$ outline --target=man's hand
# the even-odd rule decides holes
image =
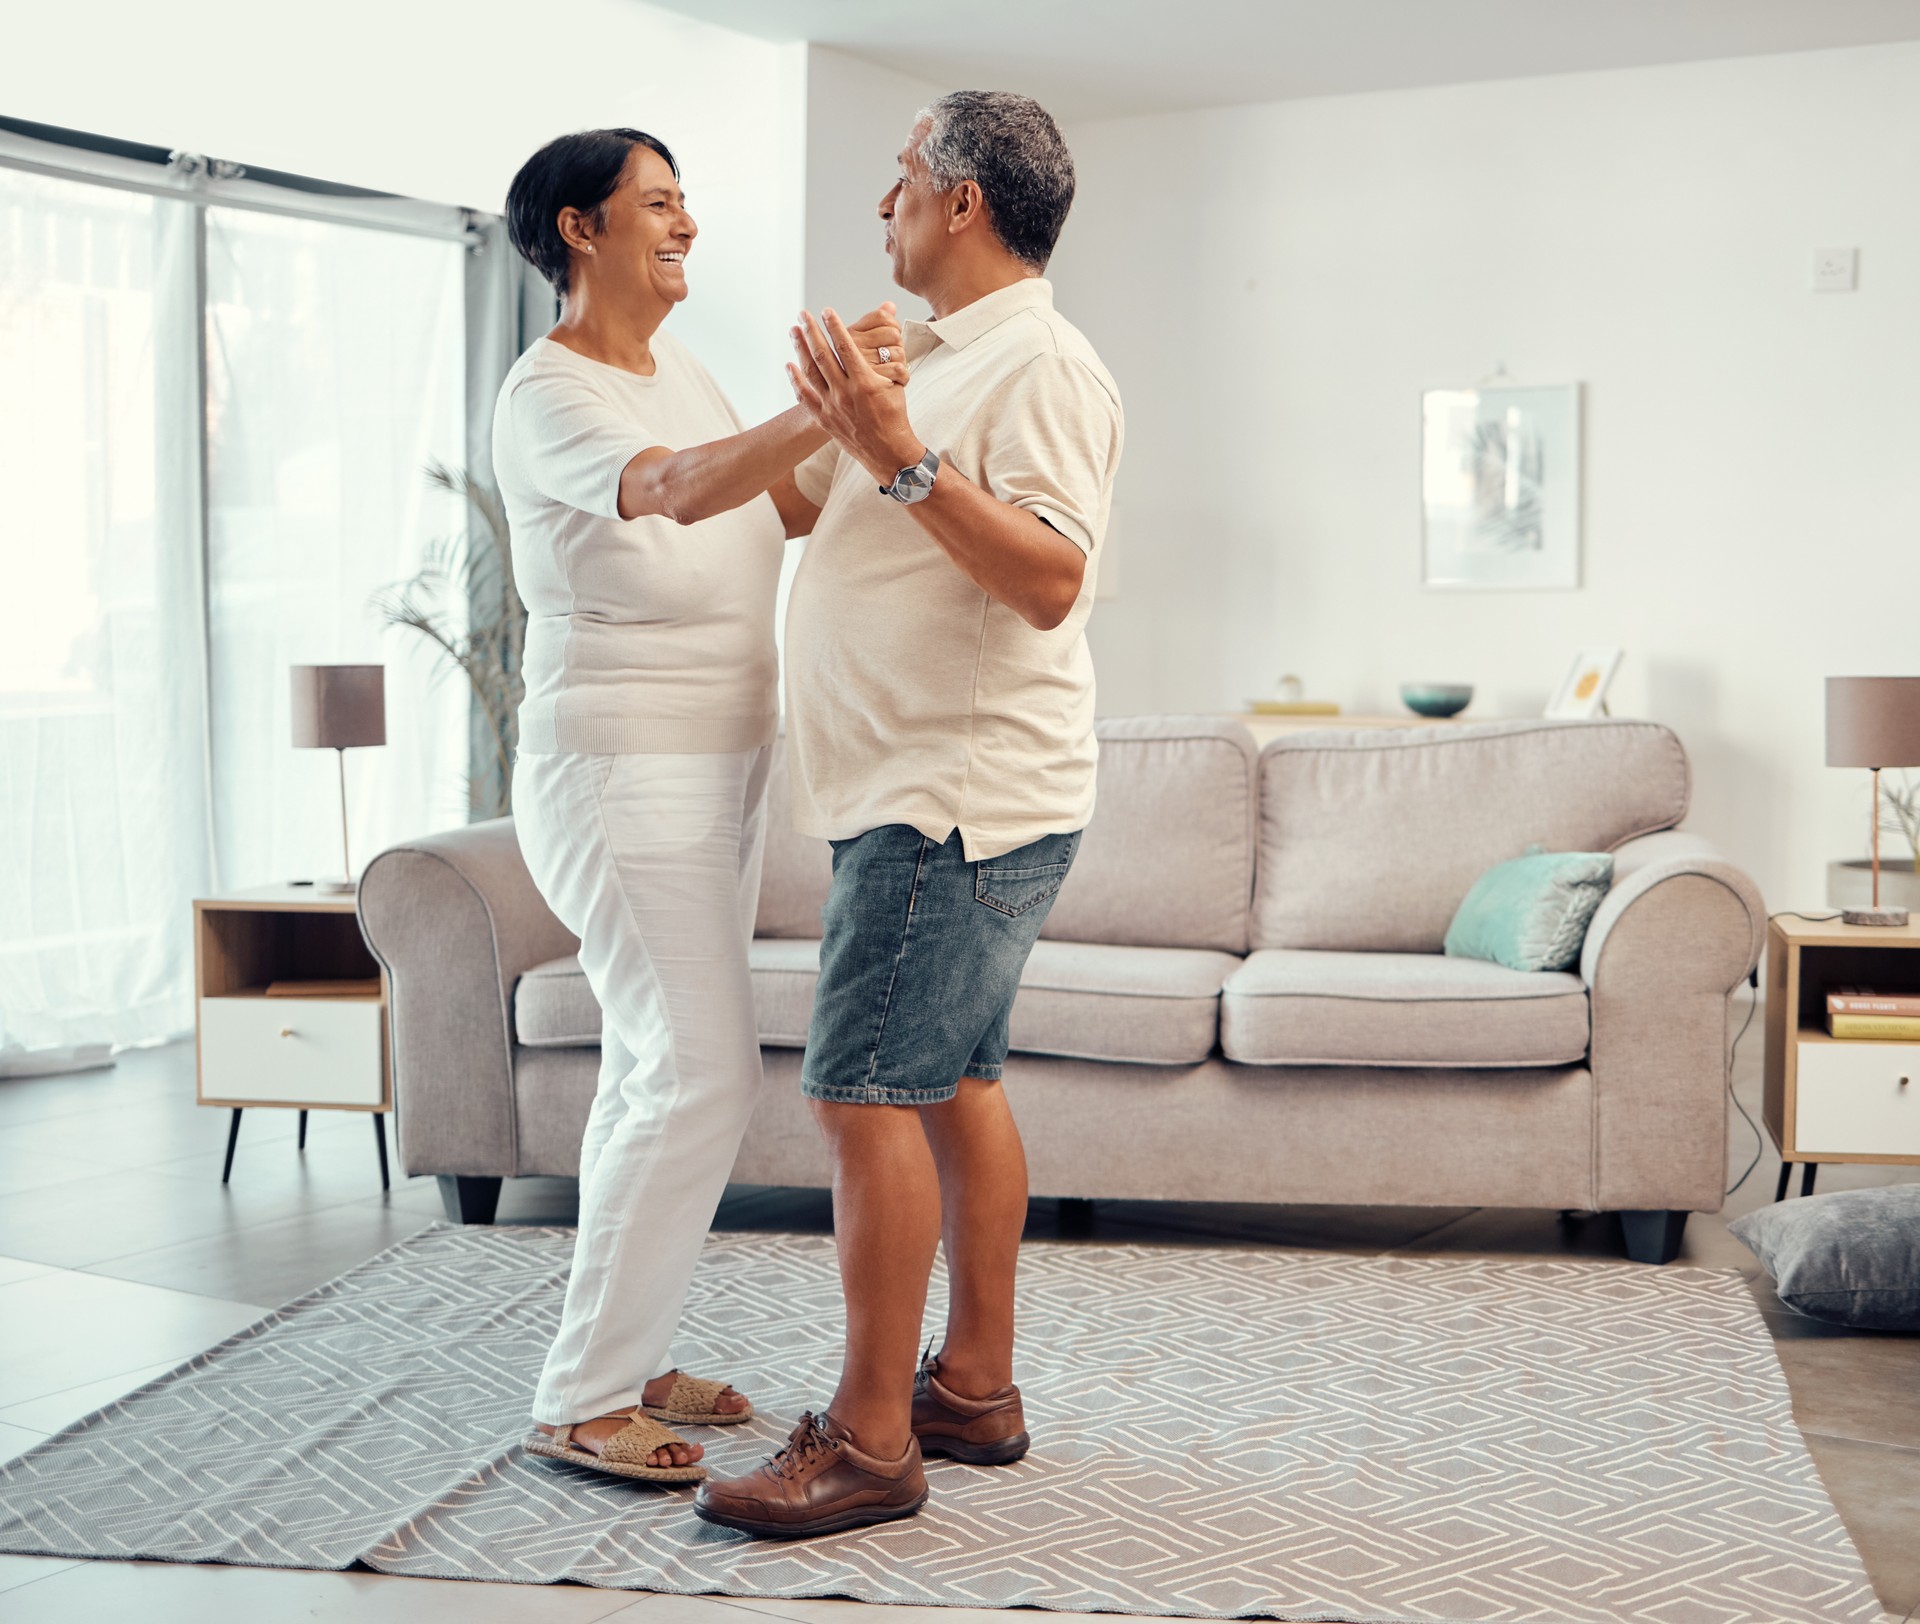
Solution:
[[[797,398],[815,423],[865,466],[880,485],[891,484],[901,469],[920,461],[926,449],[908,421],[905,394],[868,359],[859,342],[831,308],[823,312],[825,326],[803,311],[800,325],[791,330],[798,360],[786,369]]]
[[[856,320],[849,329],[855,346],[877,372],[897,386],[904,386],[908,380],[908,372],[904,357],[904,341],[894,302],[886,301],[879,307]],[[878,352],[883,346],[889,352],[883,363]]]

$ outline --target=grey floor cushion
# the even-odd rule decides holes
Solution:
[[[1774,1279],[1778,1295],[1787,1305],[1808,1316],[1849,1326],[1890,1330],[1920,1330],[1920,1185],[1911,1184],[1825,1195],[1782,1202],[1735,1220],[1728,1228],[1756,1255]]]

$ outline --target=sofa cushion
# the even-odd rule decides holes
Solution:
[[[1040,942],[1028,961],[1011,1022],[1012,1047],[1018,1051],[1098,1060],[1155,1064],[1190,1064],[1205,1058],[1214,1048],[1218,1032],[1220,987],[1242,961],[1232,955],[1212,951]],[[749,958],[760,1041],[770,1047],[804,1047],[818,973],[819,941],[764,937],[753,942]],[[598,1044],[600,1035],[599,1009],[575,959],[569,957],[538,966],[522,977],[514,994],[518,1041],[533,1048]]]
[[[569,955],[536,965],[522,974],[513,991],[512,1002],[516,1042],[533,1047],[597,1046],[601,1042],[602,1020],[600,1008],[574,956]]]
[[[1100,751],[1096,806],[1071,872],[1041,933],[1046,940],[1245,952],[1252,895],[1256,757],[1250,733],[1231,718],[1175,716],[1108,720],[1097,724]]]
[[[1457,907],[1479,875],[1537,842],[1552,850],[1607,852],[1633,837],[1678,824],[1689,805],[1689,772],[1680,742],[1667,727],[1645,721],[1530,722],[1376,731],[1316,731],[1273,741],[1261,755],[1258,878],[1250,939],[1254,947],[1437,954]]]
[[[822,931],[821,913],[831,884],[832,848],[826,840],[797,833],[793,827],[787,743],[783,735],[775,741],[770,769],[766,813],[767,827],[755,929],[757,937],[817,939]]]
[[[1303,950],[1264,950],[1253,953],[1225,982],[1221,1015],[1221,1043],[1226,1056],[1239,1062],[1276,1065],[1342,1064],[1412,1067],[1511,1067],[1564,1065],[1585,1057],[1590,1033],[1587,991],[1578,976],[1559,972],[1523,973],[1483,961],[1430,954],[1358,953]]]

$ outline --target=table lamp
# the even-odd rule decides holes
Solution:
[[[344,761],[344,749],[385,744],[384,669],[381,665],[297,665],[290,668],[291,688],[292,743],[295,748],[335,748],[338,762],[342,827],[343,878],[316,882],[316,890],[349,894],[356,889],[350,859]]]
[[[1829,677],[1826,681],[1826,761],[1830,767],[1868,768],[1873,772],[1872,827],[1872,907],[1843,911],[1845,924],[1904,927],[1908,922],[1908,909],[1879,906],[1879,833],[1881,818],[1879,775],[1882,768],[1920,766],[1920,677]]]

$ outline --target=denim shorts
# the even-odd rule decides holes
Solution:
[[[1051,834],[997,858],[968,863],[957,831],[941,844],[904,825],[888,825],[834,844],[833,881],[824,911],[821,967],[802,1070],[803,1094],[834,1102],[921,1105],[952,1100],[961,1078],[1000,1079],[1009,1044],[1009,1017],[1025,963],[1072,863],[1080,833]]]

